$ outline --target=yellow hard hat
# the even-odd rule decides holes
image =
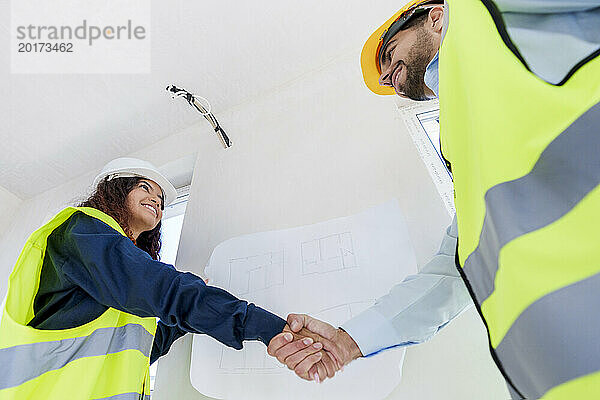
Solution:
[[[381,74],[380,57],[380,52],[390,39],[413,15],[415,10],[421,6],[427,4],[435,3],[440,4],[444,2],[441,0],[436,1],[428,0],[411,0],[383,24],[370,35],[362,49],[361,56],[361,66],[364,80],[367,86],[372,92],[382,95],[394,95],[395,91],[392,87],[379,85],[379,79]],[[394,27],[396,32],[388,32],[392,26],[397,20],[399,22]]]

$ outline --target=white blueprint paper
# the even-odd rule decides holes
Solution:
[[[355,215],[297,228],[246,235],[225,241],[215,248],[206,271],[212,285],[218,286],[241,298],[267,309],[285,318],[291,312],[309,314],[338,326],[370,306],[406,276],[417,272],[415,258],[404,219],[397,202],[393,200]],[[221,399],[344,399],[348,400],[383,399],[399,384],[404,348],[392,349],[366,359],[356,360],[333,378],[321,384],[303,381],[265,352],[266,348],[261,342],[245,342],[243,350],[237,351],[223,345],[206,335],[194,335],[191,368],[191,383],[198,391],[208,396]]]

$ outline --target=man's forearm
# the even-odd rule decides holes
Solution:
[[[457,235],[455,221],[453,225],[448,228],[438,253],[418,274],[407,277],[404,281],[393,287],[389,293],[378,300],[375,305],[343,325],[343,327],[358,345],[363,355],[370,355],[386,348],[420,343],[429,339],[446,324],[472,303],[467,290],[454,264]]]

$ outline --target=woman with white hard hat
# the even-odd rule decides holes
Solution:
[[[0,327],[0,363],[9,366],[0,378],[0,399],[44,398],[49,399],[136,399],[149,395],[149,364],[168,352],[173,341],[188,332],[207,334],[228,346],[241,349],[243,340],[259,340],[266,344],[285,327],[286,321],[268,311],[239,299],[221,289],[209,286],[197,275],[177,271],[173,266],[159,261],[161,220],[164,207],[176,198],[176,189],[151,163],[131,158],[119,158],[108,163],[94,181],[94,193],[77,207],[67,207],[30,236],[11,275]],[[333,360],[308,343],[304,352],[324,357],[318,371],[322,379],[333,374]]]

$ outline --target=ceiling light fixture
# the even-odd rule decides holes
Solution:
[[[232,144],[230,140],[211,111],[211,106],[207,99],[192,93],[184,89],[176,87],[175,85],[170,85],[165,89],[172,94],[172,98],[182,97],[204,117],[212,126],[215,132],[218,136],[225,149],[226,148],[230,148]],[[202,100],[207,104],[206,108],[199,100]]]

